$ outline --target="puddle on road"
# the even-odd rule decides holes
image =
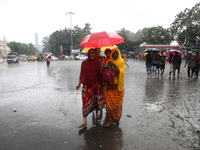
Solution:
[[[154,102],[156,103],[145,103],[144,105],[144,109],[150,110],[151,111],[160,112],[165,108],[158,102]]]

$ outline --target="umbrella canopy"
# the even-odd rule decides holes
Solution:
[[[145,52],[151,52],[155,51],[159,52],[160,50],[157,48],[148,48],[143,51]]]
[[[143,55],[145,56],[149,53],[145,53]],[[166,53],[163,53],[163,56],[166,56]],[[158,54],[161,56],[161,53]]]
[[[193,49],[194,52],[200,52],[200,49]]]
[[[93,33],[89,35],[88,35],[82,39],[79,45],[79,46],[88,47],[98,48],[103,47],[110,46],[114,46],[115,44],[124,43],[124,38],[118,34],[114,32],[110,32],[102,31],[103,32],[99,32]]]
[[[48,54],[46,53],[47,56],[46,57],[52,56],[51,55],[51,53]]]
[[[169,56],[171,54],[175,55],[175,52],[178,52],[178,55],[182,56],[182,52],[178,50],[169,50],[169,51],[165,53]]]
[[[112,50],[112,49],[117,48],[119,47],[115,46],[108,46],[106,47],[100,47],[100,50],[103,51],[104,51],[108,48]],[[95,47],[88,47],[84,48],[81,52],[88,52],[89,48],[90,49]]]

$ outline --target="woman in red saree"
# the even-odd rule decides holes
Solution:
[[[107,117],[109,120],[106,124],[104,124],[105,127],[109,127],[113,125],[120,120],[122,113],[122,109],[124,94],[124,83],[125,71],[126,65],[124,60],[121,56],[120,50],[118,49],[113,49],[111,52],[110,59],[108,63],[107,67],[110,67],[110,69],[115,71],[115,78],[114,83],[113,85],[105,84],[106,101],[106,105]]]
[[[87,117],[89,114],[91,112],[96,109],[96,110],[101,109],[104,107],[105,103],[105,99],[103,91],[103,89],[100,83],[101,77],[102,68],[100,60],[98,60],[96,56],[95,49],[90,49],[88,52],[88,59],[84,60],[81,65],[81,70],[79,78],[79,82],[77,86],[76,85],[76,89],[80,89],[79,88],[81,84],[83,85],[82,92],[82,105],[83,123],[79,126],[78,127],[80,128],[87,127]],[[98,112],[99,111],[96,111],[96,115]]]

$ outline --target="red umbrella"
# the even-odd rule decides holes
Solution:
[[[169,56],[171,54],[175,55],[175,52],[178,52],[178,55],[182,56],[182,52],[178,50],[169,50],[169,51],[165,53]]]
[[[99,32],[93,33],[89,35],[88,35],[82,39],[79,45],[79,46],[88,47],[100,48],[101,47],[112,46],[116,44],[123,43],[124,43],[124,38],[118,34],[114,32],[110,32],[102,31],[103,32]]]

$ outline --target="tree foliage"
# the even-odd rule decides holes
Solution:
[[[171,34],[169,29],[164,29],[163,27],[159,26],[155,27],[147,28],[144,28],[135,33],[132,32],[123,28],[122,29],[117,31],[117,33],[121,35],[125,40],[125,43],[121,44],[119,44],[119,48],[126,51],[129,50],[139,49],[139,47],[142,43],[151,44],[169,45],[173,40],[173,38]]]
[[[141,31],[142,33],[142,42],[144,42],[148,44],[153,44],[168,45],[173,41],[173,37],[172,37],[169,29],[165,29],[161,26],[156,26],[158,27],[145,28]]]
[[[70,55],[71,51],[71,29],[69,29],[65,28],[64,30],[56,31],[52,33],[49,37],[45,37],[42,42],[43,44],[43,53],[49,52],[53,53],[58,56],[58,55],[63,54]],[[77,49],[82,47],[78,46],[78,45],[80,42],[86,35],[91,34],[91,29],[90,24],[86,23],[84,28],[80,28],[79,26],[74,26],[74,29],[72,29],[73,47],[73,49]],[[62,46],[62,51],[61,49]]]
[[[175,21],[172,24],[171,28],[171,32],[174,36],[174,39],[180,44],[184,46],[195,45],[199,45],[200,43],[200,7],[200,3],[199,3],[194,6],[194,7],[190,9],[186,8],[185,10],[181,12],[175,17]]]
[[[121,28],[123,29],[117,31],[117,33],[123,37],[125,41],[124,43],[118,45],[119,49],[127,51],[127,50],[132,49],[135,44],[135,39],[134,41],[135,37],[135,33],[134,33],[130,31],[125,29],[125,28]]]
[[[12,41],[14,42],[9,42],[8,45],[10,47],[13,52],[17,52],[19,54],[33,55],[37,55],[35,54],[39,53],[39,50],[37,48],[36,49],[32,43],[27,44],[16,42]]]
[[[140,45],[144,43],[148,44],[167,45],[171,44],[173,40],[177,41],[179,45],[187,46],[190,45],[200,45],[200,2],[191,9],[186,8],[185,10],[181,12],[176,16],[175,15],[175,20],[171,27],[166,29],[161,26],[152,27],[140,29],[135,33],[124,28],[123,29],[115,31],[119,34],[125,39],[125,43],[118,44],[119,50],[125,51],[138,50]],[[48,36],[43,38],[42,44],[43,48],[43,53],[50,52],[57,56],[63,54],[70,55],[71,51],[71,29],[66,28],[62,30],[57,30]],[[88,23],[86,23],[84,28],[80,28],[78,25],[73,27],[72,31],[73,45],[73,49],[79,49],[77,48],[84,49],[78,45],[83,38],[87,35],[91,34],[91,25]],[[11,42],[7,45],[9,45],[13,51],[20,53],[29,54],[33,54],[37,51],[32,44],[27,44]]]

